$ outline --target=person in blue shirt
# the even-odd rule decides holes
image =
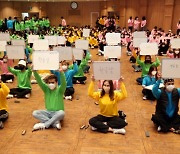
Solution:
[[[143,100],[147,100],[145,99],[151,100],[155,100],[155,98],[152,93],[152,90],[146,89],[146,87],[152,85],[156,83],[157,77],[157,67],[153,66],[151,66],[149,70],[148,75],[143,78],[142,84],[143,90],[142,89],[143,96]]]
[[[180,88],[175,88],[174,83],[174,79],[165,79],[164,82],[165,88],[159,89],[159,86],[161,82],[161,75],[159,72],[157,75],[158,79],[153,87],[152,92],[153,94],[157,100],[156,109],[155,114],[152,115],[152,119],[151,119],[157,127],[157,130],[163,132],[167,132],[169,131],[180,134],[180,115],[178,115],[179,107],[180,92]]]
[[[73,69],[68,69],[69,63],[66,61],[64,61],[61,63],[63,71],[64,71],[65,76],[67,84],[66,89],[64,95],[65,99],[68,100],[72,100],[73,95],[75,91],[74,92],[73,81],[73,76],[77,73],[78,69],[77,63],[76,63],[74,59],[73,60]],[[61,83],[60,78],[60,72],[58,71],[51,71],[51,73],[55,74],[57,76],[58,80],[58,85],[62,84]]]
[[[10,16],[7,22],[7,27],[9,30],[13,30],[13,22],[14,22]]]

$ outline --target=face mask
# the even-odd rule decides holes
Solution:
[[[167,91],[172,92],[172,90],[176,87],[173,85],[167,85],[166,87]]]
[[[176,49],[175,54],[179,54],[179,51],[177,50]]]
[[[145,60],[145,63],[151,63],[151,60]]]
[[[155,76],[157,72],[156,71],[152,71],[152,75]]]
[[[7,59],[3,59],[3,62],[6,63],[7,63]]]
[[[48,87],[52,90],[54,90],[56,86],[55,84],[51,83],[47,85],[49,86]]]
[[[63,71],[67,70],[67,66],[66,65],[62,65],[62,67]]]
[[[20,71],[21,70],[24,70],[25,67],[23,66],[19,66]]]

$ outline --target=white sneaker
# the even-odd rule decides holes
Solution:
[[[8,83],[12,83],[13,82],[11,78],[10,80],[5,81]]]
[[[43,123],[38,123],[33,126],[33,130],[44,130],[45,128],[45,124]]]
[[[113,133],[116,134],[121,134],[125,135],[126,134],[126,130],[123,128],[121,129],[113,129]]]
[[[161,131],[161,126],[158,126],[157,130],[158,132]]]
[[[65,96],[65,99],[68,100],[72,100],[72,96]]]
[[[143,100],[147,100],[147,96],[144,95],[143,98]]]
[[[30,94],[26,94],[25,97],[25,98],[29,99],[30,98]]]
[[[9,95],[5,98],[9,99],[15,97],[11,94],[7,94]]]
[[[35,80],[31,80],[31,84],[36,84],[38,82]]]
[[[92,126],[91,125],[91,129],[92,131],[96,131],[98,129],[96,128]]]

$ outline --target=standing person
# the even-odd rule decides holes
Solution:
[[[89,124],[92,126],[92,130],[96,130],[103,133],[112,132],[116,134],[125,134],[126,132],[124,128],[127,124],[124,119],[120,118],[118,113],[118,109],[117,105],[119,101],[127,97],[127,92],[124,84],[121,80],[120,86],[121,90],[121,92],[117,91],[114,91],[113,84],[112,80],[104,80],[102,87],[102,91],[96,92],[94,92],[94,82],[95,80],[93,76],[92,75],[92,80],[89,86],[88,91],[88,95],[93,98],[97,100],[100,108],[100,114],[95,117],[94,117],[89,120]]]
[[[146,31],[146,27],[147,23],[146,18],[145,16],[142,17],[141,26],[141,31]]]
[[[11,34],[12,32],[13,34],[13,30],[14,24],[13,25],[14,22],[11,17],[11,15],[7,21],[7,27]]]
[[[0,129],[3,129],[4,127],[3,121],[4,123],[8,118],[8,114],[9,116],[8,111],[8,107],[7,103],[6,98],[9,92],[9,89],[6,85],[6,84],[1,81],[1,76],[0,79]]]
[[[128,30],[131,30],[131,33],[133,31],[133,27],[134,21],[132,18],[132,16],[130,16],[130,18],[128,20]]]
[[[26,68],[26,61],[22,60],[20,60],[18,64],[18,69],[14,69],[14,68],[8,66],[8,68],[9,72],[10,72],[16,76],[17,76],[17,80],[18,84],[17,88],[14,88],[10,89],[10,93],[9,97],[26,98],[28,99],[30,97],[31,91],[31,83],[30,78],[31,80],[32,71],[30,67],[28,67],[27,71]]]
[[[67,24],[66,21],[62,15],[61,20],[61,25],[64,27],[66,27]]]
[[[34,71],[34,75],[36,79],[38,84],[43,91],[44,92],[45,102],[45,110],[37,110],[33,111],[33,116],[41,122],[36,124],[33,127],[34,130],[45,129],[50,127],[51,126],[58,129],[59,131],[61,128],[61,126],[60,121],[63,120],[65,114],[64,109],[64,103],[63,96],[66,89],[66,81],[64,73],[61,67],[60,68],[60,76],[61,84],[62,85],[58,86],[58,82],[57,77],[53,74],[54,75],[49,75],[46,79],[46,83],[44,82],[36,71]]]
[[[138,17],[135,17],[134,24],[134,31],[138,31],[139,30],[140,22]]]
[[[177,35],[180,35],[180,18],[179,21],[177,24]]]
[[[153,87],[152,92],[155,97],[156,97],[157,101],[156,107],[155,114],[152,115],[152,119],[151,119],[157,127],[157,131],[167,132],[169,131],[180,134],[180,115],[178,115],[179,107],[180,92],[180,88],[175,88],[174,81],[174,79],[166,79],[164,80],[165,88],[159,89],[159,87],[161,80],[162,77],[160,73],[157,74],[158,80],[154,86]]]

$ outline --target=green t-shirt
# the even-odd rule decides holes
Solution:
[[[22,72],[21,70],[18,70],[11,67],[8,67],[8,70],[13,74],[16,76],[17,76],[17,78],[18,88],[27,89],[31,89],[31,83],[30,79],[32,74],[32,70],[29,68],[26,70]]]
[[[64,93],[66,89],[66,81],[64,73],[60,73],[60,75],[61,85],[57,87],[55,88],[57,89],[51,90],[45,82],[40,78],[39,74],[35,71],[34,72],[35,79],[36,79],[38,84],[43,91],[44,92],[45,102],[45,106],[48,111],[55,111],[64,110],[64,98],[63,100]]]

